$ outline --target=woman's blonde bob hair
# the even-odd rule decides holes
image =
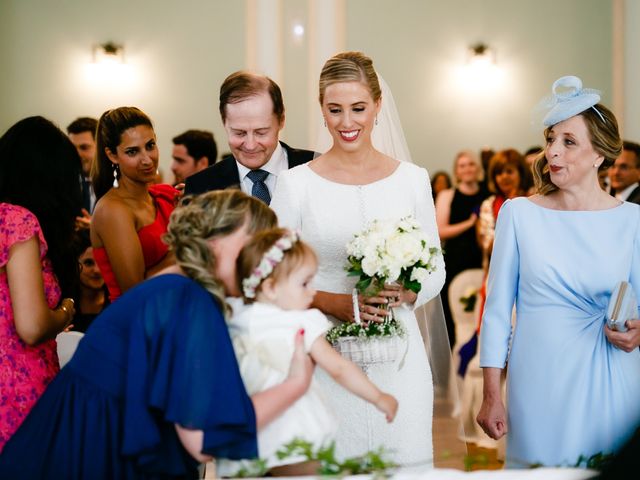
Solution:
[[[618,124],[615,116],[608,108],[600,103],[576,115],[584,119],[593,148],[598,154],[603,156],[604,160],[597,170],[601,171],[608,169],[621,154],[623,143],[619,133]],[[545,150],[534,160],[533,171],[534,182],[537,192],[542,195],[547,195],[558,190],[557,186],[551,182],[548,163]],[[544,130],[545,140],[555,125]]]
[[[211,293],[226,315],[231,311],[225,301],[225,292],[223,284],[215,275],[217,260],[211,251],[209,241],[214,238],[230,235],[246,224],[248,234],[253,234],[261,230],[275,227],[277,223],[277,216],[265,203],[236,189],[209,192],[196,196],[188,196],[182,199],[179,205],[171,215],[167,231],[163,239],[175,256],[176,262],[187,275]]]

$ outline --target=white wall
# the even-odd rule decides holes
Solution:
[[[531,111],[541,98],[549,93],[554,80],[563,75],[572,74],[582,78],[585,86],[602,89],[604,103],[611,103],[611,2],[604,0],[476,0],[420,1],[348,0],[347,47],[362,50],[373,58],[377,68],[392,88],[415,161],[431,169],[450,168],[455,152],[466,148],[477,150],[484,146],[500,149],[510,147],[522,150],[542,142],[542,127],[531,125]],[[479,40],[496,49],[498,66],[504,71],[504,86],[471,95],[453,81],[452,72],[465,61],[466,48]]]
[[[464,148],[478,149],[486,145],[497,149],[512,146],[521,150],[542,141],[541,128],[530,126],[531,109],[560,75],[575,74],[582,77],[586,86],[602,89],[605,104],[611,101],[611,0],[346,0],[346,46],[368,53],[393,90],[415,161],[430,168],[449,168],[455,151]],[[0,0],[0,132],[26,115],[41,114],[64,126],[79,115],[100,115],[105,109],[125,104],[138,105],[155,121],[166,180],[171,149],[171,137],[190,127],[214,130],[221,152],[227,148],[217,109],[218,88],[226,75],[246,65],[246,2],[239,0],[63,0]],[[287,108],[287,126],[282,139],[297,147],[311,147],[308,122],[313,116],[308,98],[314,81],[309,75],[308,38],[295,41],[289,30],[294,20],[309,26],[309,0],[282,0],[283,89]],[[505,74],[504,85],[497,90],[470,96],[452,82],[452,71],[464,63],[467,46],[480,40],[495,48],[498,62]],[[92,45],[109,40],[124,44],[128,62],[137,74],[138,83],[124,89],[87,84],[82,68],[90,59]],[[626,130],[640,138],[637,110],[626,109]],[[638,32],[628,40],[626,58],[637,57]],[[627,11],[640,16],[638,0],[627,0]],[[638,22],[626,16],[629,29]],[[628,93],[638,82],[626,83]],[[637,80],[639,64],[631,72]]]
[[[624,74],[625,84],[624,92],[625,96],[625,121],[623,129],[624,138],[630,140],[640,143],[640,28],[640,0],[625,0],[625,51],[624,55],[625,63],[625,70]]]
[[[28,115],[42,115],[57,123],[63,130],[75,117],[88,115],[98,117],[107,109],[125,105],[136,105],[148,114],[154,122],[159,141],[161,165],[167,182],[172,179],[169,167],[172,145],[171,138],[189,128],[214,130],[220,152],[228,150],[218,112],[218,92],[220,84],[229,73],[245,67],[244,2],[221,0],[111,0],[107,2],[94,0],[0,0],[0,106],[0,131],[4,131],[16,121]],[[91,45],[107,41],[124,44],[126,57],[135,77],[133,83],[126,86],[86,81],[85,66],[91,60]]]

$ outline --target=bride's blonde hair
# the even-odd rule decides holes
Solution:
[[[176,262],[186,274],[211,293],[226,315],[231,311],[225,301],[225,293],[224,286],[215,274],[217,260],[211,251],[209,241],[214,238],[228,236],[246,224],[248,234],[253,234],[261,230],[271,228],[277,225],[277,218],[274,212],[263,202],[236,189],[209,192],[193,197],[185,197],[171,215],[167,231],[163,239],[175,256]]]
[[[351,51],[337,54],[328,60],[321,71],[319,83],[319,99],[320,105],[322,105],[326,88],[332,84],[345,82],[356,81],[360,82],[367,86],[374,101],[381,99],[381,89],[375,69],[374,69],[372,60],[361,52],[355,52]]]

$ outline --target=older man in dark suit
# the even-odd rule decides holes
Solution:
[[[640,145],[634,142],[624,141],[622,154],[616,160],[614,164],[609,170],[609,175],[612,192],[612,195],[621,200],[630,202],[640,204]]]
[[[313,151],[293,149],[279,140],[279,133],[285,124],[285,112],[280,87],[272,80],[265,76],[240,71],[232,74],[223,82],[220,91],[219,107],[232,155],[206,169],[191,176],[186,179],[185,194],[194,194],[237,186],[247,193],[257,197],[269,204],[277,183],[277,178],[280,172],[304,163],[312,159],[314,155]]]

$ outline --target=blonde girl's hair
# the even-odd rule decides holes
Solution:
[[[209,192],[193,197],[185,197],[171,215],[167,231],[163,239],[175,256],[176,262],[188,276],[197,282],[211,294],[222,309],[226,317],[231,311],[225,300],[225,290],[223,284],[215,275],[217,260],[211,251],[209,240],[230,235],[245,225],[249,234],[253,234],[261,230],[271,228],[277,225],[277,218],[274,212],[263,202],[240,191],[241,190],[226,190]]]
[[[239,289],[243,294],[244,304],[250,304],[254,302],[256,297],[250,298],[245,295],[243,284],[243,280],[250,277],[261,262],[264,256],[276,243],[280,239],[287,235],[288,230],[281,228],[273,228],[259,232],[247,243],[238,256],[237,265],[237,276]],[[317,263],[317,257],[313,249],[307,244],[301,240],[296,240],[290,248],[283,251],[283,259],[275,265],[272,272],[260,281],[260,285],[256,288],[256,292],[260,290],[260,286],[265,279],[272,278],[276,281],[285,278],[298,268],[306,261],[311,259]]]
[[[600,103],[578,114],[584,118],[593,148],[598,154],[603,156],[604,160],[598,168],[599,172],[608,169],[622,153],[623,142],[620,136],[618,125],[615,115],[606,107]],[[551,182],[548,163],[545,150],[534,160],[533,171],[534,182],[537,192],[542,195],[547,195],[558,190],[557,186]],[[544,134],[546,140],[553,126],[545,129]]]

